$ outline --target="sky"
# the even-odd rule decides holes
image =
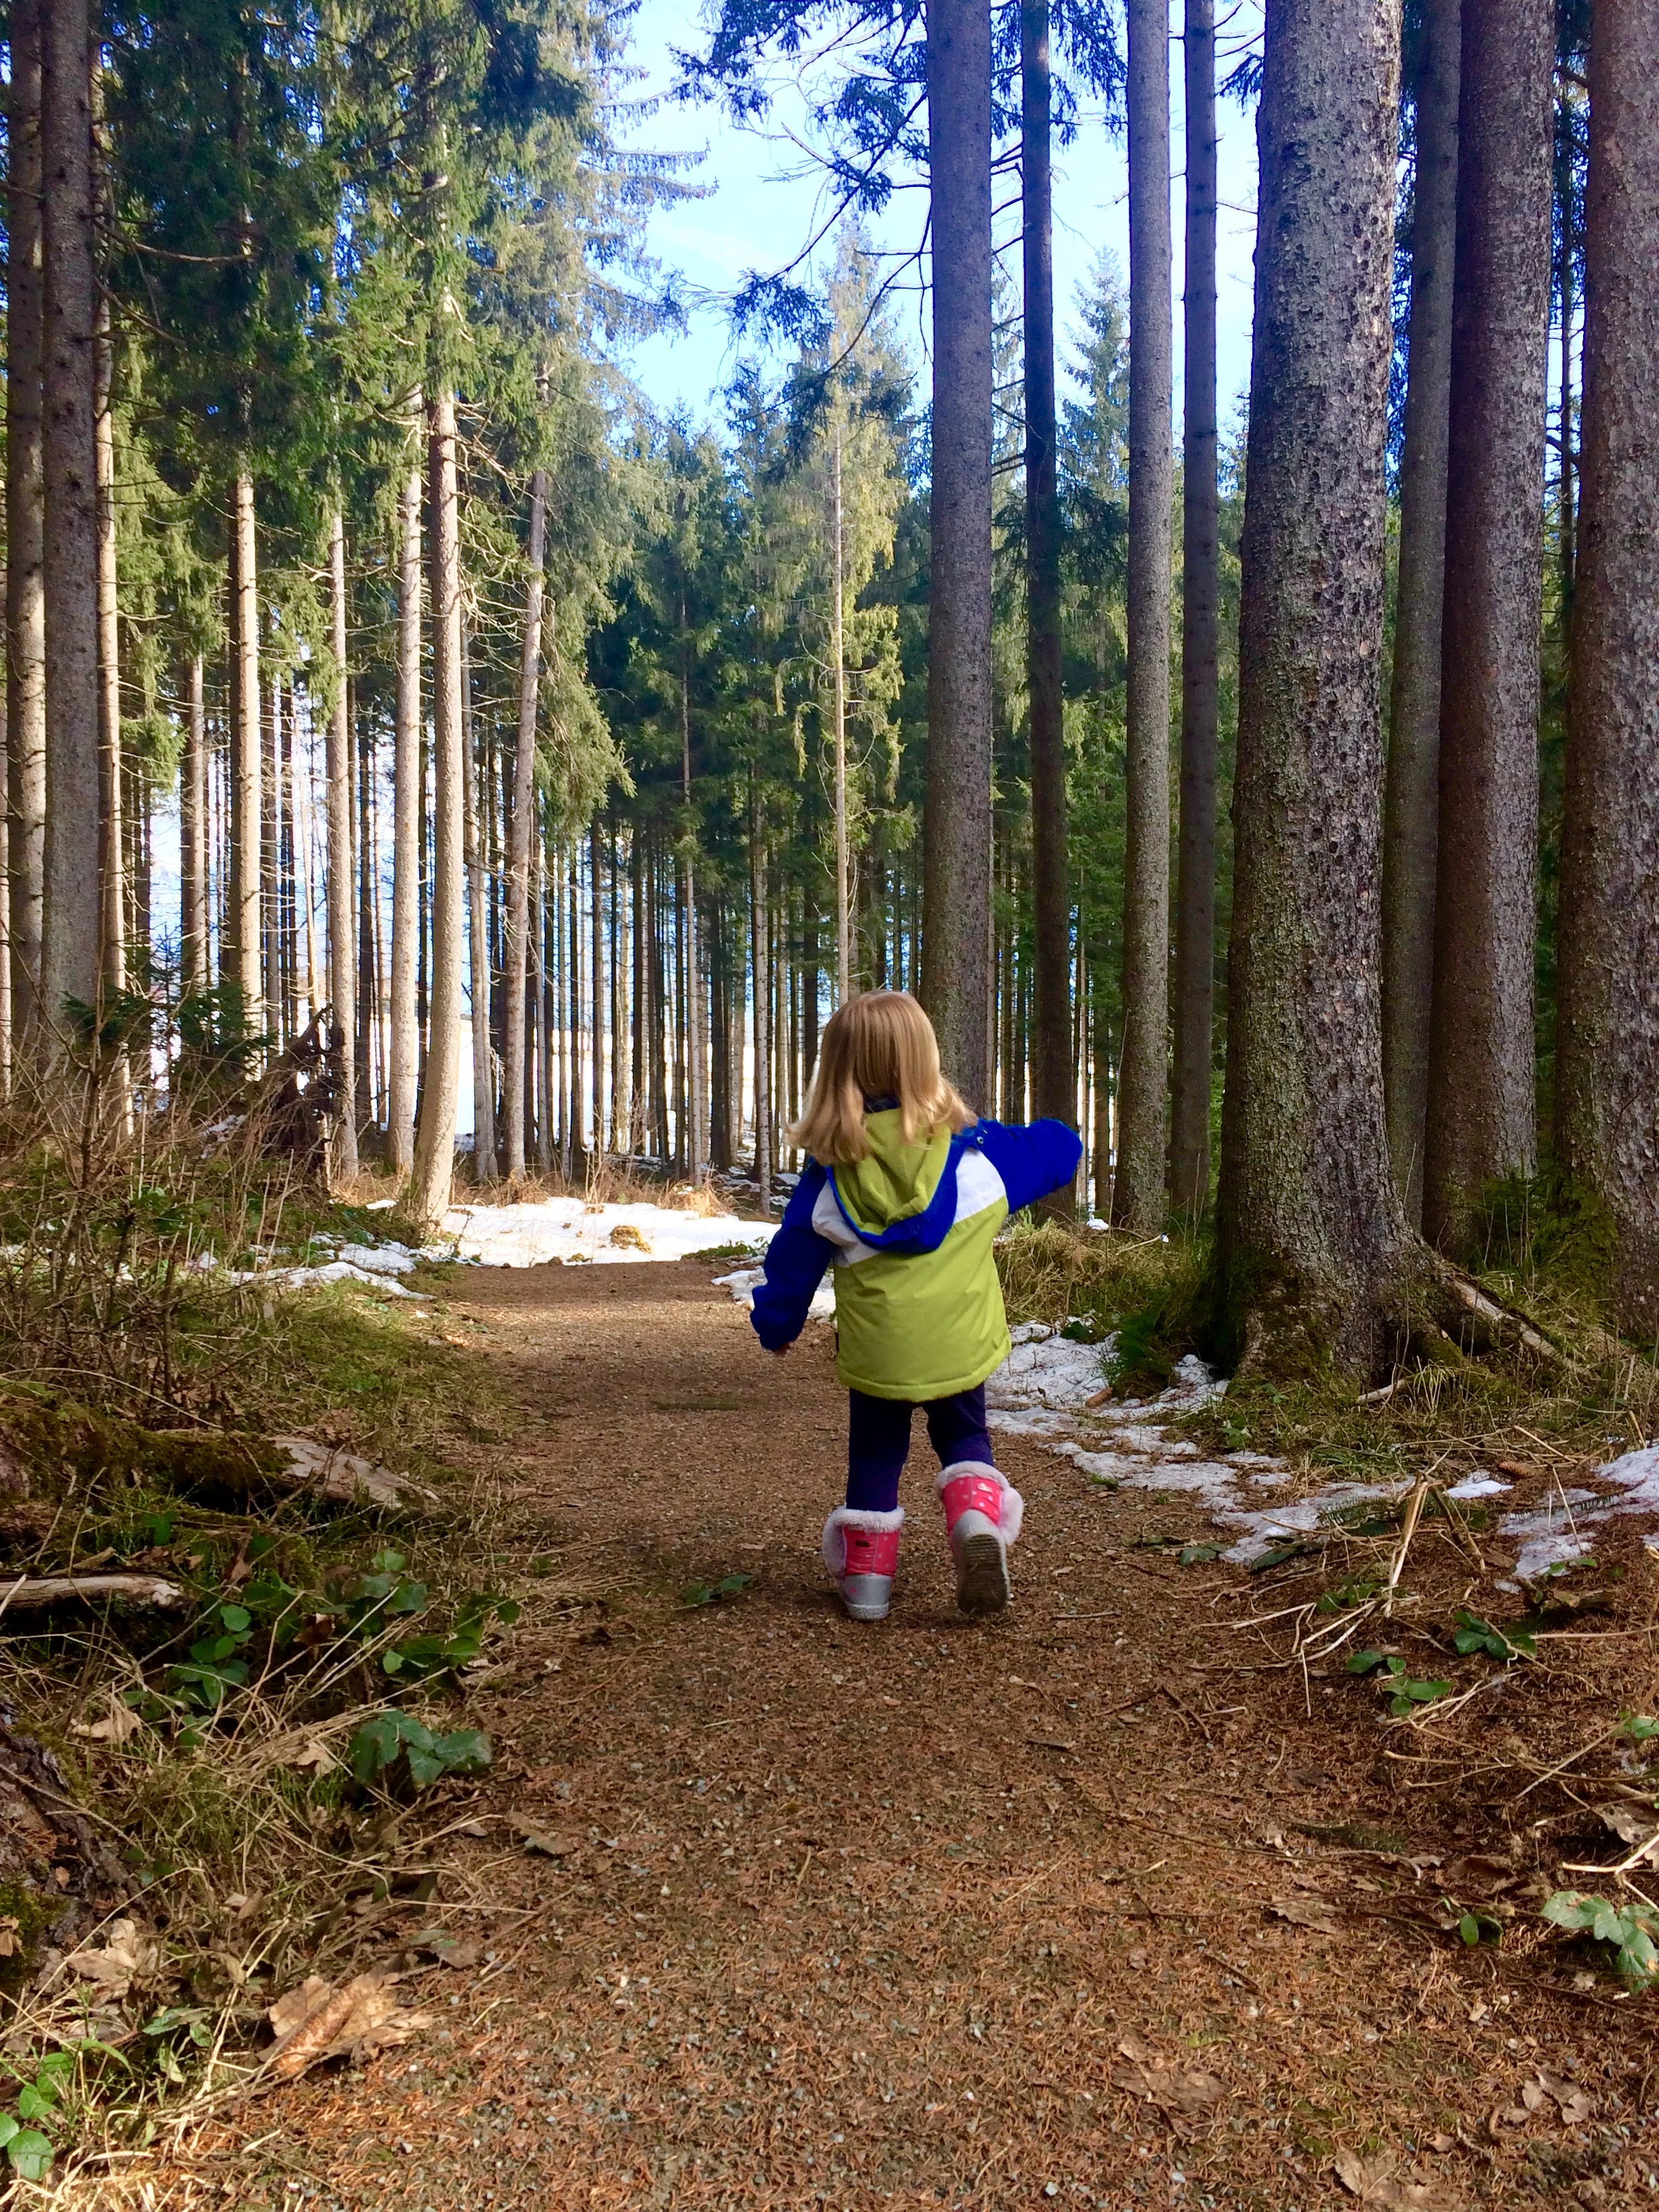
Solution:
[[[684,333],[663,332],[635,346],[626,363],[647,397],[664,413],[683,406],[696,421],[716,422],[738,354],[722,304],[750,270],[779,270],[795,258],[825,215],[818,183],[796,142],[805,128],[805,101],[788,87],[765,131],[734,126],[716,107],[680,105],[665,98],[676,76],[671,49],[696,44],[702,25],[684,0],[642,0],[633,23],[629,59],[641,73],[634,94],[656,109],[629,118],[621,134],[628,144],[705,157],[685,174],[703,196],[656,212],[649,231],[650,251],[702,298]],[[1078,323],[1074,302],[1104,249],[1127,271],[1127,150],[1121,136],[1108,136],[1097,107],[1085,111],[1073,145],[1055,150],[1054,164],[1055,299],[1062,355],[1070,355]],[[1220,106],[1218,326],[1219,419],[1224,434],[1237,419],[1248,386],[1255,202],[1255,116],[1226,101]],[[1175,254],[1176,435],[1180,428],[1184,137],[1181,108],[1182,45],[1172,37],[1172,230]],[[922,194],[900,192],[874,227],[878,245],[897,252],[913,247],[926,211]],[[1243,41],[1260,31],[1260,0],[1239,0],[1220,32],[1218,74],[1224,78]],[[920,369],[925,365],[919,296],[909,291],[896,319]],[[1011,209],[997,223],[1010,272],[1018,282],[1018,215]]]

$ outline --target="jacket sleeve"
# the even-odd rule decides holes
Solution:
[[[1058,1119],[1044,1119],[1026,1127],[1011,1127],[988,1120],[979,1122],[970,1139],[1000,1174],[1006,1189],[1010,1215],[1073,1180],[1083,1148],[1078,1133]]]
[[[813,1207],[826,1182],[825,1171],[817,1162],[809,1162],[791,1198],[781,1223],[766,1253],[763,1281],[754,1288],[750,1321],[763,1345],[771,1352],[793,1343],[805,1325],[814,1293],[834,1253],[834,1246],[811,1226]]]

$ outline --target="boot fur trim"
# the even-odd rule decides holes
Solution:
[[[835,1510],[825,1522],[822,1541],[822,1557],[827,1571],[833,1579],[839,1581],[846,1567],[846,1541],[843,1531],[849,1527],[866,1530],[872,1534],[898,1531],[904,1526],[905,1516],[902,1507],[886,1512],[842,1507]]]
[[[936,1478],[936,1489],[940,1494],[951,1481],[967,1474],[995,1479],[1001,1489],[1000,1529],[1005,1546],[1012,1547],[1018,1539],[1023,1525],[1024,1499],[1000,1469],[987,1462],[957,1462],[941,1469]]]

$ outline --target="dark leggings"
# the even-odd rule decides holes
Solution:
[[[850,1394],[847,1506],[855,1510],[890,1511],[897,1505],[900,1477],[908,1452],[914,1402],[870,1396],[854,1389]],[[983,1385],[950,1396],[923,1402],[930,1441],[942,1467],[966,1461],[994,1464],[987,1425]]]

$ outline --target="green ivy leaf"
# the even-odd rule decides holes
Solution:
[[[50,2167],[55,2154],[52,2143],[38,2130],[24,2130],[12,2137],[6,2145],[6,2155],[20,2178],[28,2182],[37,2182],[42,2179]]]

